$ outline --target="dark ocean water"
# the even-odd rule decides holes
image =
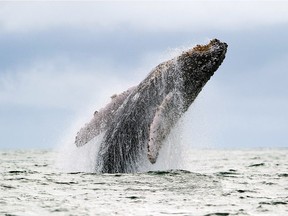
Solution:
[[[185,170],[173,170],[151,171],[133,174],[98,174],[78,172],[69,173],[61,171],[55,164],[57,153],[53,151],[0,151],[0,215],[111,215],[221,215],[288,215],[288,149],[269,149],[267,150],[188,150],[188,156],[185,160]]]

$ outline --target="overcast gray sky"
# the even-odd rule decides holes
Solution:
[[[288,2],[282,1],[166,1],[127,2],[123,1],[107,2],[0,2],[0,148],[53,148],[66,136],[75,136],[70,132],[76,130],[92,117],[92,113],[109,101],[111,95],[125,90],[129,87],[137,84],[147,75],[150,70],[162,61],[175,56],[179,51],[199,43],[206,43],[213,38],[217,38],[228,43],[228,52],[225,61],[203,90],[184,118],[184,140],[193,147],[223,147],[227,148],[278,147],[288,147],[288,86],[288,74],[287,70],[288,54]]]

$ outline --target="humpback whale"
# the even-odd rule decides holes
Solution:
[[[75,143],[77,147],[83,146],[97,136],[103,134],[96,161],[96,172],[111,173],[138,172],[140,162],[148,159],[152,164],[156,162],[159,152],[165,139],[173,127],[183,114],[189,107],[207,82],[224,60],[228,45],[216,39],[212,39],[207,45],[197,45],[193,48],[183,52],[182,54],[155,67],[139,85],[133,87],[118,95],[112,95],[110,103],[100,110],[95,112],[93,119],[77,132]]]

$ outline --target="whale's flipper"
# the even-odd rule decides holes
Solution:
[[[77,134],[76,138],[75,139],[75,143],[77,147],[81,147],[100,134],[105,131],[109,128],[114,116],[127,98],[135,88],[136,87],[131,87],[133,88],[130,88],[126,91],[118,95],[114,94],[116,95],[111,96],[111,101],[107,106],[100,110],[98,111],[100,112],[95,111],[93,119],[87,124],[82,128],[80,130]]]
[[[149,161],[153,164],[156,162],[159,152],[160,149],[165,139],[170,132],[171,129],[175,123],[180,117],[179,107],[175,106],[175,102],[180,99],[179,98],[175,92],[170,92],[164,99],[161,104],[157,108],[156,112],[151,125],[150,124],[150,129],[148,147],[148,157]]]

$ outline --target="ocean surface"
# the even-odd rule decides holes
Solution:
[[[185,170],[180,169],[153,171],[131,174],[98,174],[79,172],[63,172],[56,163],[58,152],[45,150],[0,151],[0,215],[43,215],[125,215],[199,215],[203,216],[222,215],[272,215],[283,216],[288,215],[288,149],[229,150],[195,150],[191,149],[186,151]]]

